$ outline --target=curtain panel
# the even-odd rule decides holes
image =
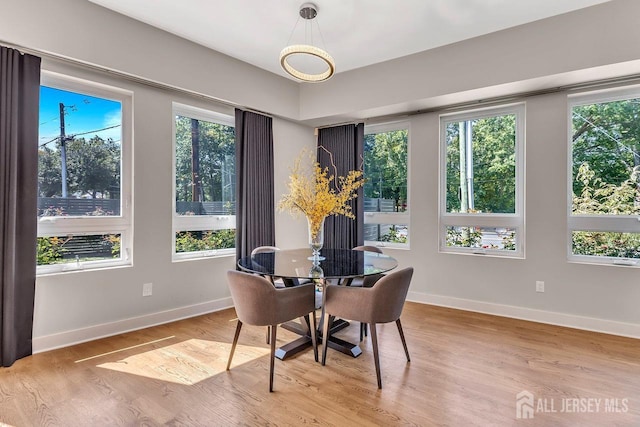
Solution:
[[[237,260],[250,254],[253,249],[258,246],[275,246],[274,164],[273,145],[272,118],[255,113],[236,109],[235,113],[236,151],[236,256]]]
[[[11,366],[15,361],[32,353],[32,337],[36,270],[38,159],[38,131],[40,68],[41,59],[31,55],[23,54],[16,50],[0,46],[0,366]]]
[[[338,176],[345,176],[350,170],[363,170],[364,124],[360,123],[319,129],[318,138],[318,162],[322,168],[328,167],[331,174]],[[352,219],[342,216],[331,215],[325,220],[324,237],[324,247],[338,249],[349,249],[364,244],[364,209],[363,188],[359,187],[356,198],[351,201],[352,211],[356,218]]]

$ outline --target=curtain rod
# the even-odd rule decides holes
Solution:
[[[0,39],[0,44],[6,47],[12,48],[28,54],[39,56],[69,64],[75,66],[79,66],[121,78],[130,82],[136,83],[158,89],[172,91],[214,102],[232,108],[237,108],[271,117],[275,115],[257,109],[237,104],[195,91],[168,84],[142,77],[133,74],[81,60],[50,52],[38,49],[30,48],[16,44]]]

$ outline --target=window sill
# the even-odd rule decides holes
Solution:
[[[188,253],[173,254],[172,262],[181,262],[199,260],[213,259],[218,258],[223,258],[235,256],[235,249],[231,250],[226,249],[224,250],[217,250],[207,251]]]
[[[36,278],[52,276],[71,274],[109,270],[116,269],[128,268],[133,267],[133,263],[128,261],[127,262],[115,264],[116,263],[111,263],[107,265],[86,265],[78,267],[62,267],[58,269],[47,269],[43,271],[36,271]]]
[[[509,253],[499,252],[494,250],[490,250],[477,248],[448,248],[446,249],[440,248],[438,253],[447,254],[473,256],[495,258],[520,259],[526,259],[523,253],[515,251]]]

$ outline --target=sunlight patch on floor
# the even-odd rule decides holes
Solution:
[[[189,339],[175,344],[137,354],[112,362],[108,362],[97,365],[97,367],[185,385],[192,385],[207,379],[225,371],[228,358],[232,343],[193,339]],[[270,350],[266,348],[239,345],[238,343],[232,363],[232,368],[269,354]]]
[[[163,338],[147,342],[133,346],[128,347],[100,354],[82,359],[75,361],[75,363],[81,363],[90,360],[111,355],[117,353],[118,353],[145,346],[157,343],[162,341],[169,340],[175,338],[175,336],[170,336]]]

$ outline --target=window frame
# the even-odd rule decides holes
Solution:
[[[439,166],[440,183],[439,188],[439,252],[472,255],[478,255],[511,258],[525,258],[525,181],[526,105],[525,101],[516,103],[443,114],[439,118],[440,127],[439,138],[440,159]],[[515,213],[455,213],[447,212],[447,150],[446,131],[448,124],[453,123],[503,115],[515,115],[515,159]],[[448,226],[473,227],[493,227],[510,228],[515,230],[515,250],[446,246],[447,230]]]
[[[407,243],[402,243],[375,241],[365,240],[363,244],[383,248],[406,249],[410,249],[411,236],[410,209],[410,172],[411,166],[410,162],[411,140],[411,122],[404,120],[402,121],[388,122],[376,124],[367,124],[364,128],[364,135],[382,133],[394,131],[407,130],[407,175],[406,179],[407,193],[407,210],[404,212],[364,212],[364,224],[399,225],[406,225],[408,228],[407,239]],[[365,179],[367,178],[365,170],[363,174]]]
[[[176,117],[181,116],[227,126],[235,127],[235,120],[233,116],[173,101],[172,106],[172,235],[171,239],[172,245],[172,261],[175,262],[207,258],[235,256],[236,248],[219,249],[187,252],[176,252],[176,233],[187,231],[212,231],[231,228],[236,229],[236,215],[178,215],[176,211],[176,168],[177,164],[176,155]]]
[[[573,206],[573,107],[612,102],[640,98],[640,86],[636,85],[628,87],[621,87],[571,94],[567,95],[567,140],[568,144],[567,171],[567,258],[568,262],[591,264],[640,267],[640,259],[591,255],[577,255],[573,253],[573,238],[572,233],[580,231],[634,233],[640,233],[640,215],[607,215],[585,214],[573,215]]]
[[[44,265],[37,266],[37,276],[74,271],[82,271],[112,267],[125,267],[133,265],[133,210],[132,201],[133,179],[132,169],[133,137],[133,116],[132,112],[133,98],[133,92],[117,87],[49,71],[42,70],[40,85],[115,101],[120,102],[121,106],[121,139],[120,143],[121,157],[120,216],[72,216],[42,217],[38,219],[38,237],[49,237],[65,235],[93,235],[120,234],[121,255],[119,259],[112,259]]]

